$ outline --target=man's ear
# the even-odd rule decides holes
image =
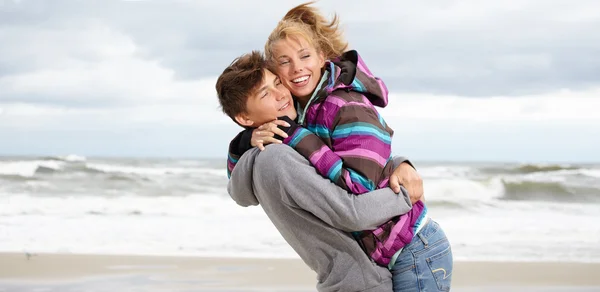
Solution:
[[[247,114],[243,113],[241,113],[237,115],[236,114],[235,119],[239,124],[243,126],[250,127],[254,125],[254,121],[249,118]]]

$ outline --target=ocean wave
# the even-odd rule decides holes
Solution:
[[[498,174],[526,174],[548,172],[569,171],[578,170],[582,167],[568,165],[546,164],[523,164],[518,166],[498,167],[487,167],[482,169],[483,173]]]
[[[225,169],[199,168],[173,167],[166,167],[160,166],[156,167],[152,166],[132,166],[116,164],[103,164],[91,163],[86,165],[86,171],[94,172],[127,174],[141,176],[154,176],[177,175],[192,175],[190,174],[205,176],[216,176],[226,178],[226,174]]]
[[[85,158],[76,158],[60,159],[53,157],[46,157],[45,159],[10,161],[0,161],[0,177],[4,180],[12,180],[19,181],[23,178],[30,178],[37,177],[41,179],[52,179],[49,175],[56,175],[61,178],[66,178],[73,176],[85,180],[86,176],[96,179],[98,175],[102,175],[109,180],[137,180],[148,181],[153,178],[166,176],[186,178],[190,177],[194,178],[211,180],[222,179],[226,179],[226,172],[224,166],[219,168],[201,167],[177,167],[161,165],[157,165],[150,163],[146,165],[128,165],[125,163],[113,163],[109,161],[101,162],[93,162],[85,161]]]
[[[452,209],[456,210],[467,209],[466,205],[462,203],[457,201],[443,200],[428,200],[426,196],[425,202],[428,207],[438,208],[447,209]]]
[[[518,166],[515,170],[520,173],[524,173],[545,172],[551,172],[565,170],[575,170],[580,168],[578,167],[559,165],[542,165],[528,164]]]
[[[35,160],[31,161],[14,161],[0,162],[0,176],[10,176],[33,177],[37,173],[45,173],[54,172],[62,169],[64,165],[64,162],[54,161],[46,161]]]
[[[26,176],[11,174],[0,174],[0,179],[4,181],[15,182],[19,183],[22,182],[35,181],[39,180],[38,178],[31,176]]]
[[[84,156],[81,156],[73,154],[69,154],[71,155],[59,156],[46,156],[39,158],[42,160],[55,161],[74,162],[84,162],[88,159]]]
[[[579,172],[579,174],[590,177],[596,178],[600,178],[600,169],[581,169]]]
[[[504,195],[500,198],[504,200],[523,201],[543,201],[566,202],[600,202],[600,189],[591,187],[586,187],[568,186],[560,182],[519,181],[504,181],[503,179]]]
[[[110,181],[118,181],[129,182],[146,181],[151,181],[150,179],[143,177],[135,177],[128,174],[111,173],[107,175],[106,179]]]
[[[486,180],[475,180],[463,178],[457,178],[449,179],[434,179],[424,180],[425,197],[428,204],[431,202],[438,202],[449,201],[465,203],[478,203],[476,202],[487,203],[503,195],[504,189],[501,180],[498,178],[494,178]]]
[[[0,216],[37,215],[78,216],[86,215],[109,216],[147,216],[162,217],[167,216],[182,217],[193,217],[202,216],[228,209],[232,213],[241,209],[229,197],[212,194],[197,194],[185,196],[161,196],[151,197],[134,195],[111,197],[104,197],[88,195],[76,196],[48,196],[12,195],[3,197],[3,204],[0,204]]]
[[[439,166],[429,166],[419,167],[418,171],[421,176],[425,178],[445,178],[466,177],[472,175],[477,171],[473,167],[469,166],[447,165],[441,165]]]

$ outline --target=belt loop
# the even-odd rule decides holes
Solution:
[[[426,238],[420,233],[417,234],[417,235],[421,240],[426,247],[428,244],[428,242]]]

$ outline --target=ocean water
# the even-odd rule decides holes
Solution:
[[[224,160],[180,159],[101,159],[71,155],[63,157],[0,157],[0,252],[124,254],[289,258],[297,257],[270,222],[260,207],[239,207],[229,197],[226,190],[227,180]],[[414,161],[425,182],[426,201],[432,217],[444,228],[450,240],[457,260],[600,262],[600,165],[564,164],[465,163],[423,162]]]

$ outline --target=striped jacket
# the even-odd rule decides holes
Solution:
[[[304,111],[300,112],[298,123],[302,126],[297,129],[282,142],[292,147],[308,159],[317,171],[351,193],[360,194],[388,186],[389,177],[393,170],[393,164],[391,158],[391,143],[393,132],[376,110],[374,106],[385,107],[388,102],[388,89],[379,78],[373,76],[356,51],[349,51],[337,59],[326,63],[327,79],[316,92]],[[354,233],[366,252],[379,264],[387,266],[395,253],[411,241],[414,235],[414,228],[426,211],[425,207],[421,202],[417,202],[409,213],[392,219],[375,230]],[[230,154],[228,164],[232,170],[238,155]]]

